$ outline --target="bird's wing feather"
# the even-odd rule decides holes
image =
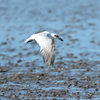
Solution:
[[[42,50],[41,49],[41,54],[43,58],[44,62],[44,64],[45,62],[47,66],[53,65],[54,64],[55,54],[55,44],[53,43],[47,43],[47,46],[46,44]]]
[[[24,41],[24,43],[27,43],[33,41],[35,39],[35,35],[31,35],[29,38]]]

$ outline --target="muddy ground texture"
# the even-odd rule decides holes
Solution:
[[[100,100],[100,0],[77,0],[77,2],[74,0],[52,0],[54,1],[46,0],[22,0],[24,1],[18,0],[0,0],[0,99],[3,100],[61,100],[87,100],[91,99],[96,100]],[[55,66],[52,68],[51,66],[48,71],[46,67],[43,63],[43,60],[40,54],[39,50],[39,46],[34,42],[28,44],[24,44],[25,39],[26,39],[32,34],[43,30],[47,30],[49,31],[58,33],[62,37],[64,41],[62,42],[56,39],[56,55]]]

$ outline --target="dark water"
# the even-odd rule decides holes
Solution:
[[[100,1],[98,0],[53,0],[54,1],[46,0],[22,0],[24,1],[18,0],[0,0],[0,100],[27,100],[42,99],[40,100],[47,99],[54,100],[59,99],[64,100],[83,100],[88,99],[99,100],[100,98],[100,40]],[[56,39],[56,53],[55,68],[50,68],[49,72],[43,63],[43,60],[40,54],[39,50],[39,46],[34,42],[27,44],[23,43],[29,36],[37,32],[43,31],[46,30],[51,32],[55,32],[61,36],[65,40],[62,42]]]

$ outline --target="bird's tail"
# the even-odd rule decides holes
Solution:
[[[23,42],[26,43],[30,42],[34,40],[34,36],[33,35],[31,36],[27,39]]]

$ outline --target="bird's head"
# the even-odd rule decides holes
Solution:
[[[58,39],[62,41],[64,40],[60,37],[59,36],[59,35],[55,33],[51,33],[52,40],[53,39]]]

